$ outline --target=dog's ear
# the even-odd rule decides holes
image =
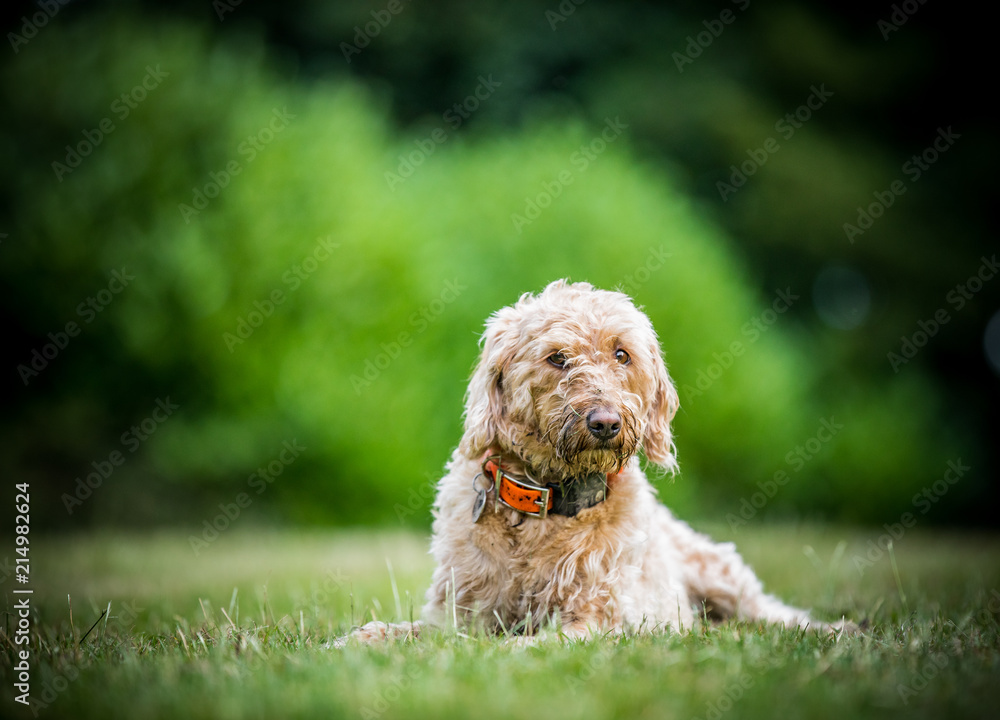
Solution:
[[[675,472],[677,468],[676,454],[670,424],[679,407],[679,397],[675,387],[668,374],[658,346],[654,344],[655,369],[654,374],[655,390],[652,406],[643,437],[643,449],[648,460],[671,472]]]
[[[507,422],[504,417],[503,394],[503,374],[513,357],[518,341],[516,318],[512,308],[505,308],[489,319],[481,341],[482,350],[467,390],[464,420],[464,433],[458,449],[469,459],[477,459],[489,448],[498,448],[498,440]]]

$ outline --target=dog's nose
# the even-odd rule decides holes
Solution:
[[[619,414],[613,410],[608,408],[600,408],[590,412],[587,417],[587,421],[588,429],[592,435],[601,440],[609,440],[615,437],[619,432],[621,428],[621,419]]]

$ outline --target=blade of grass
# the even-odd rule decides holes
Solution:
[[[77,646],[81,645],[86,638],[90,633],[98,624],[105,615],[107,611],[106,609],[101,615],[88,630],[80,640]]]
[[[397,620],[402,620],[403,615],[399,592],[390,559],[386,556],[385,560],[388,571],[395,604],[396,614]]]
[[[892,541],[890,540],[887,547],[895,580],[900,598],[905,613],[908,617],[910,614],[905,593],[903,589],[899,572],[894,552],[894,546]]]

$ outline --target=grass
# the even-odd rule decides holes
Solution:
[[[732,537],[772,591],[829,619],[845,614],[871,623],[865,634],[836,641],[810,633],[739,623],[700,626],[685,636],[665,634],[583,642],[553,641],[525,648],[491,637],[459,637],[453,632],[377,648],[323,649],[327,641],[367,618],[406,619],[418,612],[431,569],[424,536],[400,532],[228,532],[196,556],[182,533],[35,538],[32,547],[31,695],[37,704],[28,710],[13,702],[14,597],[7,586],[0,716],[98,718],[470,717],[485,718],[778,718],[995,717],[1000,667],[1000,538],[908,531],[893,551],[899,581],[887,552],[861,574],[854,560],[879,533],[806,526],[763,526]],[[725,539],[724,528],[705,528]]]

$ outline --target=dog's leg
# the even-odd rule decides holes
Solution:
[[[696,532],[680,520],[670,517],[666,524],[667,532],[672,536],[681,555],[689,594],[692,600],[703,601],[707,612],[721,618],[733,617],[745,620],[762,620],[791,627],[810,627],[814,629],[832,631],[840,628],[812,619],[807,611],[787,605],[776,597],[764,592],[763,585],[754,572],[741,557],[732,543],[717,543],[705,535]]]
[[[374,644],[390,640],[398,639],[419,638],[423,623],[417,622],[387,623],[379,621],[374,621],[357,628],[347,635],[336,639],[330,644],[334,648],[341,648],[351,643],[364,644]]]

